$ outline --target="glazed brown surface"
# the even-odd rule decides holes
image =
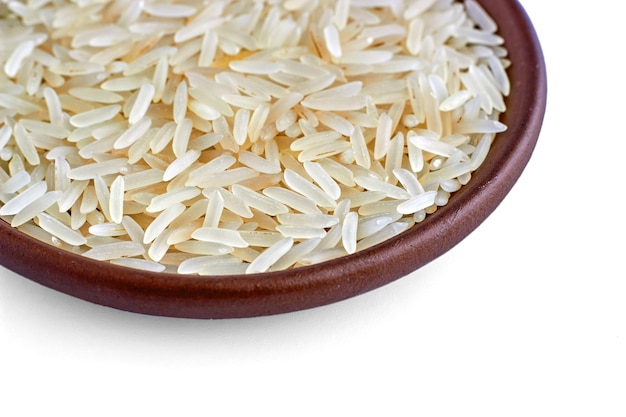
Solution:
[[[276,314],[316,307],[345,299],[379,287],[404,276],[442,255],[456,245],[484,221],[502,201],[520,176],[532,154],[541,128],[546,104],[547,86],[545,65],[540,45],[528,16],[516,0],[482,0],[481,4],[499,24],[499,33],[504,39],[512,65],[509,70],[511,93],[506,102],[508,109],[501,119],[509,127],[505,133],[499,134],[485,162],[474,174],[470,182],[451,197],[448,204],[427,217],[423,222],[398,236],[376,246],[348,256],[316,265],[283,271],[253,275],[222,277],[204,277],[140,271],[93,260],[61,250],[36,240],[0,221],[0,263],[23,276],[48,287],[91,302],[127,311],[155,315],[195,318],[232,318]]]

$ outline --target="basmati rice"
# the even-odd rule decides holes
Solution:
[[[496,25],[477,0],[452,1],[446,0],[303,0],[275,1],[231,0],[209,3],[198,0],[150,0],[122,3],[112,0],[9,2],[0,21],[0,31],[8,34],[0,59],[0,216],[13,226],[44,241],[91,258],[148,271],[206,275],[260,273],[302,266],[351,254],[396,236],[444,205],[467,182],[486,159],[494,139],[507,127],[498,120],[511,89],[506,51]]]

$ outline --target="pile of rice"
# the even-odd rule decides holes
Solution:
[[[0,0],[0,216],[14,227],[43,241],[87,257],[145,270],[210,275],[266,272],[312,264],[353,253],[386,240],[422,221],[468,181],[484,160],[496,135],[507,128],[499,121],[510,86],[505,69],[510,63],[494,22],[475,0],[181,0]]]

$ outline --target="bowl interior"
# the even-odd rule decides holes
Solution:
[[[499,33],[504,39],[512,64],[508,71],[512,87],[502,119],[509,129],[498,136],[485,163],[476,171],[468,184],[452,195],[448,204],[427,217],[422,223],[383,243],[352,255],[315,265],[277,272],[240,276],[202,277],[140,271],[89,259],[48,245],[22,233],[0,220],[0,263],[25,277],[51,288],[94,303],[138,313],[176,317],[207,318],[247,317],[281,313],[315,307],[345,299],[382,286],[417,269],[448,251],[475,229],[499,204],[520,176],[532,154],[542,123],[546,99],[546,74],[541,48],[529,18],[516,0],[482,0],[481,3],[499,25]]]

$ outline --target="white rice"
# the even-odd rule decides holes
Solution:
[[[233,194],[241,199],[241,200],[246,202],[248,206],[256,209],[271,216],[276,216],[276,215],[288,212],[288,208],[283,204],[239,184],[232,184],[232,190]]]
[[[117,224],[120,224],[122,220],[124,207],[124,194],[125,190],[124,187],[125,182],[123,176],[119,175],[110,185],[109,208],[109,212],[111,217],[111,221]]]
[[[121,225],[117,223],[100,223],[89,227],[89,233],[95,236],[106,237],[106,236],[110,237],[123,236],[126,234],[125,228]]]
[[[341,196],[341,190],[338,184],[334,180],[326,169],[319,163],[310,161],[305,161],[303,164],[305,170],[309,175],[328,196],[337,201]]]
[[[11,194],[16,192],[26,186],[31,182],[31,175],[24,170],[20,170],[12,176],[8,177],[8,179],[0,185],[0,194]]]
[[[168,242],[170,237],[175,230],[167,228],[159,234],[149,247],[147,253],[148,257],[152,260],[156,262],[160,262],[167,253],[169,251],[170,245]]]
[[[210,227],[204,227],[196,230],[192,235],[192,237],[200,241],[217,243],[233,247],[234,248],[243,248],[248,246],[248,244],[242,237],[238,231],[220,228]]]
[[[162,181],[169,181],[173,179],[190,167],[200,158],[201,152],[192,149],[186,152],[170,164],[168,166],[162,176]]]
[[[46,193],[21,209],[13,218],[10,226],[17,227],[33,219],[41,213],[47,210],[58,201],[62,194],[62,191],[52,191]]]
[[[151,126],[152,122],[150,118],[144,117],[132,125],[118,137],[114,144],[114,149],[123,149],[129,147],[143,136],[148,130]]]
[[[102,176],[119,173],[125,170],[128,165],[128,160],[125,158],[114,158],[116,159],[111,159],[84,165],[71,169],[67,174],[68,178],[75,180],[86,180],[95,178],[97,176]]]
[[[122,5],[118,0],[8,2],[0,26],[8,35],[0,55],[0,215],[13,226],[40,239],[92,258],[152,272],[173,271],[183,274],[222,275],[282,270],[345,256],[392,238],[425,218],[451,199],[488,157],[490,146],[507,127],[498,120],[512,86],[505,71],[510,64],[496,24],[477,0],[452,1],[446,0],[293,0],[285,1],[226,0],[218,2],[144,0]]]
[[[26,160],[30,164],[36,166],[40,164],[40,158],[33,140],[30,139],[28,133],[23,125],[17,123],[14,127],[14,136],[15,142],[21,154]]]
[[[308,214],[321,214],[322,212],[315,202],[301,194],[281,187],[269,187],[263,190],[263,194],[289,207],[298,212]]]
[[[201,194],[200,188],[192,187],[185,187],[181,188],[177,188],[162,194],[156,195],[151,201],[150,205],[144,209],[149,213],[158,213],[177,203],[181,203],[192,199]]]
[[[78,128],[82,127],[93,126],[93,125],[111,120],[118,115],[121,109],[120,105],[115,104],[107,106],[99,107],[95,109],[76,114],[69,119],[71,125]]]
[[[42,212],[37,217],[38,222],[37,223],[41,228],[57,238],[65,242],[70,245],[77,246],[86,244],[87,240],[82,234],[72,229],[58,220],[46,213]]]
[[[153,241],[168,227],[173,220],[184,212],[186,208],[182,203],[175,203],[164,210],[149,224],[145,231],[143,242],[145,244],[151,243]]]
[[[342,235],[342,243],[344,248],[349,255],[356,252],[357,239],[358,221],[358,212],[350,212],[343,218]]]
[[[145,252],[145,248],[140,243],[130,242],[120,242],[104,244],[94,247],[83,253],[83,256],[99,260],[119,260],[127,257],[130,258],[143,255]]]
[[[336,201],[324,191],[294,171],[287,169],[284,173],[284,180],[287,186],[294,191],[306,197],[318,206],[322,208],[331,208],[336,206]]]
[[[286,237],[271,246],[253,260],[246,269],[246,273],[258,273],[265,272],[284,255],[292,248],[294,241],[292,237]]]
[[[14,215],[18,213],[30,204],[45,194],[47,190],[47,185],[45,181],[40,181],[33,184],[20,193],[15,195],[15,196],[7,201],[0,209],[0,215]]]

